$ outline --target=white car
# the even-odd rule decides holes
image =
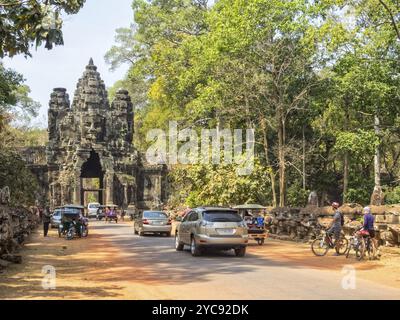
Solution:
[[[96,218],[97,214],[97,211],[100,206],[100,204],[98,203],[89,203],[87,209],[88,207],[88,217],[91,218]]]

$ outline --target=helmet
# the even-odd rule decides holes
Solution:
[[[363,209],[363,213],[368,214],[372,213],[371,212],[371,208],[367,206],[368,207],[364,207]]]
[[[340,203],[334,202],[333,201],[332,206],[333,208],[338,209],[340,205],[338,204]]]

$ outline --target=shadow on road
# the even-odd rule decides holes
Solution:
[[[251,274],[266,267],[299,269],[310,268],[310,259],[319,259],[321,258],[305,255],[293,246],[293,251],[285,254],[281,257],[268,258],[268,251],[280,243],[268,243],[264,246],[252,245],[252,251],[257,250],[256,254],[248,254],[244,257],[236,257],[233,251],[221,251],[209,250],[199,257],[192,257],[189,251],[177,252],[174,248],[174,238],[155,235],[148,235],[141,237],[134,235],[132,224],[111,224],[98,222],[91,225],[91,233],[89,238],[66,241],[55,236],[44,241],[41,238],[24,249],[28,260],[25,269],[26,278],[18,278],[18,274],[22,271],[16,267],[8,272],[7,276],[0,275],[0,297],[8,299],[22,298],[33,299],[45,296],[53,298],[61,298],[67,293],[68,298],[83,296],[102,298],[114,298],[118,296],[117,291],[128,284],[134,287],[135,283],[161,285],[182,285],[191,283],[211,281],[215,276]],[[57,271],[57,277],[66,280],[55,291],[48,291],[41,288],[42,277],[37,275],[43,266],[48,264],[53,265]],[[68,279],[82,279],[78,286],[75,282],[68,286]],[[47,246],[44,254],[37,255],[36,251],[43,247]],[[347,261],[342,260],[338,265],[345,265]],[[61,246],[66,246],[67,250],[62,250]],[[73,251],[70,247],[76,247]],[[91,282],[92,286],[86,284]],[[269,276],[266,272],[265,277]]]

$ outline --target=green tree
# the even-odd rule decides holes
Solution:
[[[46,49],[52,49],[54,45],[63,45],[62,24],[63,22],[61,16],[64,14],[75,14],[81,9],[86,0],[29,0],[25,1],[15,0],[0,0],[0,58],[7,56],[11,57],[17,54],[22,54],[30,56],[31,43],[35,43],[38,48],[44,41]]]
[[[30,91],[29,87],[23,84],[24,79],[23,79],[22,75],[10,69],[6,69],[0,61],[0,132],[5,123],[12,121],[19,121],[20,124],[25,122],[36,115],[40,105],[29,97]]]

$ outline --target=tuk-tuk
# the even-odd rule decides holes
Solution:
[[[133,221],[138,214],[139,214],[139,211],[136,206],[137,205],[131,204],[130,203],[125,211],[125,214],[129,216],[131,221]]]
[[[117,209],[118,211],[118,206],[113,204],[108,204],[104,207],[106,208],[105,213],[105,220],[106,222],[110,222],[115,221],[115,223],[118,223],[118,214]],[[107,212],[107,208],[111,209],[109,210],[111,211]]]
[[[263,245],[267,236],[267,231],[265,227],[264,218],[264,212],[266,208],[260,205],[256,204],[247,204],[243,205],[240,205],[233,208],[237,210],[239,214],[243,219],[247,226],[249,239],[255,240],[259,245]]]
[[[96,219],[100,221],[105,218],[105,213],[107,206],[103,205],[100,205],[97,210]]]
[[[66,205],[61,207],[60,206],[61,214],[61,222],[59,226],[58,231],[59,237],[64,236],[67,240],[71,240],[77,235],[80,237],[88,237],[88,219],[84,217],[84,207],[79,205]]]

